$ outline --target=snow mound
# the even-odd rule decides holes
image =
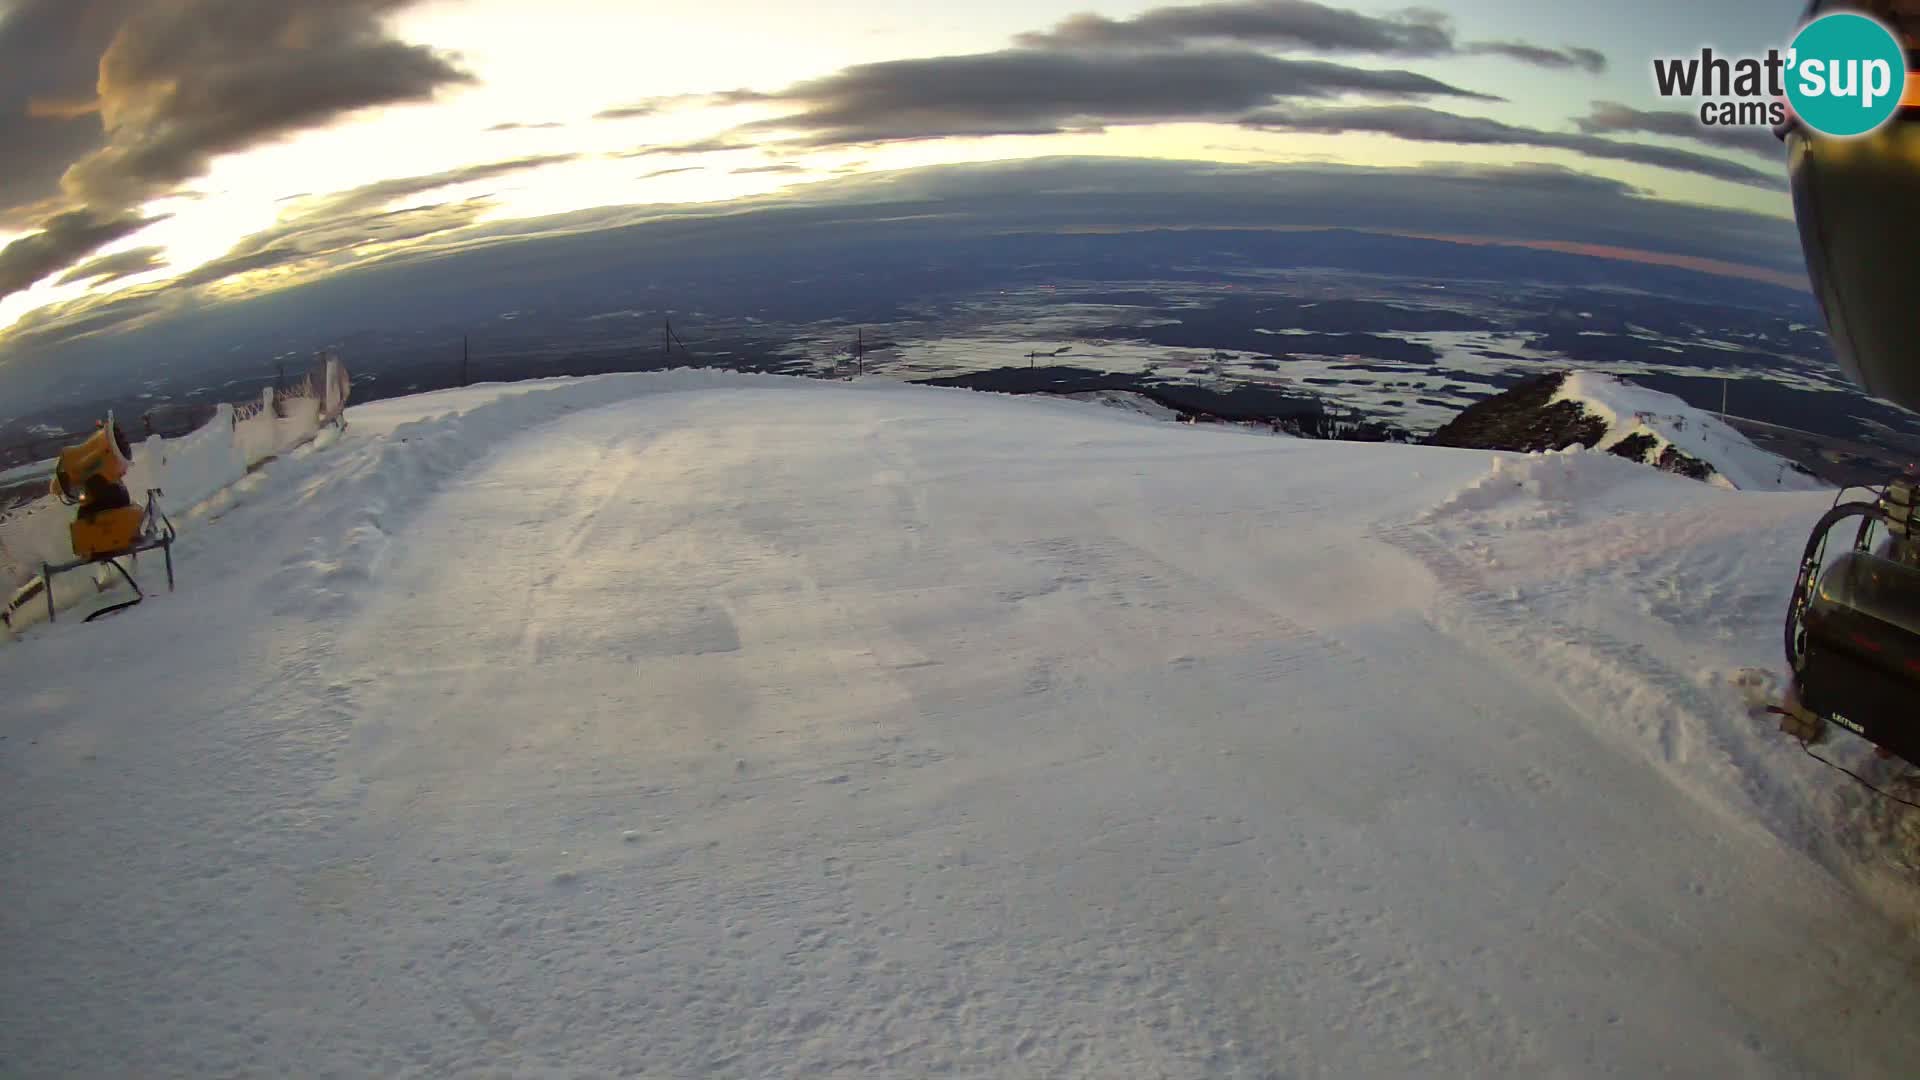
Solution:
[[[0,604],[5,601],[7,593],[36,574],[43,563],[61,562],[71,558],[69,527],[72,517],[72,510],[52,498],[43,498],[0,517]]]
[[[1575,403],[1605,424],[1605,434],[1593,448],[1728,488],[1740,490],[1819,490],[1826,485],[1793,467],[1787,460],[1757,447],[1715,415],[1690,406],[1680,398],[1640,386],[1612,375],[1590,372],[1568,373],[1552,400]]]
[[[1094,403],[1149,417],[1156,420],[1169,421],[1176,419],[1179,415],[1177,411],[1147,396],[1131,391],[1102,390],[1061,395],[1068,399]]]
[[[1577,443],[1565,449],[1519,456],[1504,454],[1494,457],[1490,470],[1434,507],[1427,516],[1434,519],[1464,512],[1482,511],[1520,498],[1546,503],[1572,503],[1597,494],[1627,479],[1638,479],[1640,472],[1633,463],[1614,456],[1594,453]]]

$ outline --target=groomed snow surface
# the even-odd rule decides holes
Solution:
[[[1521,455],[1283,439],[1167,424],[1101,407],[924,388],[672,372],[465,390],[356,408],[342,439],[281,458],[181,521],[180,590],[92,626],[65,619],[1,648],[0,813],[10,830],[0,871],[0,1070],[10,1075],[1013,1076],[1912,1075],[1920,1050],[1913,827],[1743,710],[1731,673],[1776,662],[1777,625],[1799,546],[1828,495],[1731,493],[1596,453]],[[1827,751],[1884,780],[1857,741]]]

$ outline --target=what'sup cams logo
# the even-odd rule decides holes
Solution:
[[[1899,110],[1905,97],[1920,99],[1920,72],[1909,78],[1906,50],[1900,33],[1879,19],[1860,12],[1844,11],[1823,15],[1803,25],[1785,52],[1774,48],[1763,57],[1726,58],[1705,47],[1697,57],[1654,59],[1656,88],[1662,97],[1703,99],[1697,110],[1702,124],[1710,126],[1782,126],[1791,115],[1806,127],[1825,136],[1853,137],[1877,130]]]

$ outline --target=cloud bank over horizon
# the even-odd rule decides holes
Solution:
[[[1247,165],[1112,158],[1044,158],[1005,162],[938,166],[813,183],[758,198],[711,205],[664,204],[593,208],[543,218],[484,221],[464,202],[394,213],[375,209],[383,192],[369,190],[305,202],[287,223],[250,237],[223,257],[183,274],[97,300],[36,310],[0,338],[0,361],[40,362],[94,335],[190,319],[218,307],[224,282],[249,270],[275,266],[300,270],[308,284],[380,274],[383,292],[401,292],[509,264],[536,281],[562,271],[610,276],[693,253],[775,251],[828,234],[856,245],[872,229],[914,219],[940,223],[925,240],[992,230],[1348,228],[1480,243],[1495,242],[1675,265],[1691,259],[1707,271],[1803,289],[1804,276],[1792,223],[1763,215],[1682,205],[1654,199],[1626,184],[1558,167],[1450,165],[1395,169],[1340,165]],[[419,243],[393,243],[379,256],[343,259],[342,251],[376,227]],[[224,295],[228,305],[281,292],[262,289]],[[396,187],[430,187],[438,177],[390,182]]]
[[[1455,160],[1493,168],[1544,165],[1633,189],[1632,207],[1666,199],[1683,221],[1692,203],[1786,207],[1762,133],[1700,127],[1687,113],[1619,100],[1607,87],[1625,59],[1586,41],[1542,40],[1430,8],[1372,11],[1307,0],[1234,0],[1164,5],[1120,15],[1042,1],[992,49],[941,49],[935,36],[911,57],[857,58],[801,77],[752,86],[754,72],[711,61],[624,99],[486,102],[511,50],[487,51],[488,31],[512,44],[516,25],[504,0],[443,5],[411,0],[0,0],[0,143],[9,146],[9,167],[0,178],[0,360],[83,333],[131,329],[184,307],[231,302],[369,265],[539,234],[559,219],[615,221],[731,202],[749,212],[777,199],[839,199],[844,181],[949,162],[1040,159],[1065,152],[1189,161],[1232,132],[1256,144],[1221,163],[1324,161],[1414,175]],[[351,148],[362,131],[369,153],[329,158],[327,171],[248,169],[323,135]],[[564,0],[581,31],[623,27],[618,5]],[[1583,243],[1572,212],[1525,222],[1530,238]],[[1536,87],[1585,103],[1554,125],[1537,123]],[[609,173],[622,159],[668,157],[662,167]],[[419,132],[443,134],[444,147],[426,155]],[[401,144],[384,130],[415,132]]]

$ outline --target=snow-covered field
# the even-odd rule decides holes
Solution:
[[[1911,1075],[1920,1047],[1914,828],[1742,710],[1730,673],[1776,662],[1778,620],[1802,538],[1829,495],[1732,493],[1592,452],[1537,456],[1294,440],[1174,425],[1093,405],[889,385],[670,372],[466,390],[357,407],[342,439],[288,454],[181,522],[180,589],[103,623],[42,626],[0,650],[0,811],[11,830],[0,865],[0,1070],[11,1075],[886,1075],[890,1076]],[[1863,770],[1858,743],[1827,748]]]

